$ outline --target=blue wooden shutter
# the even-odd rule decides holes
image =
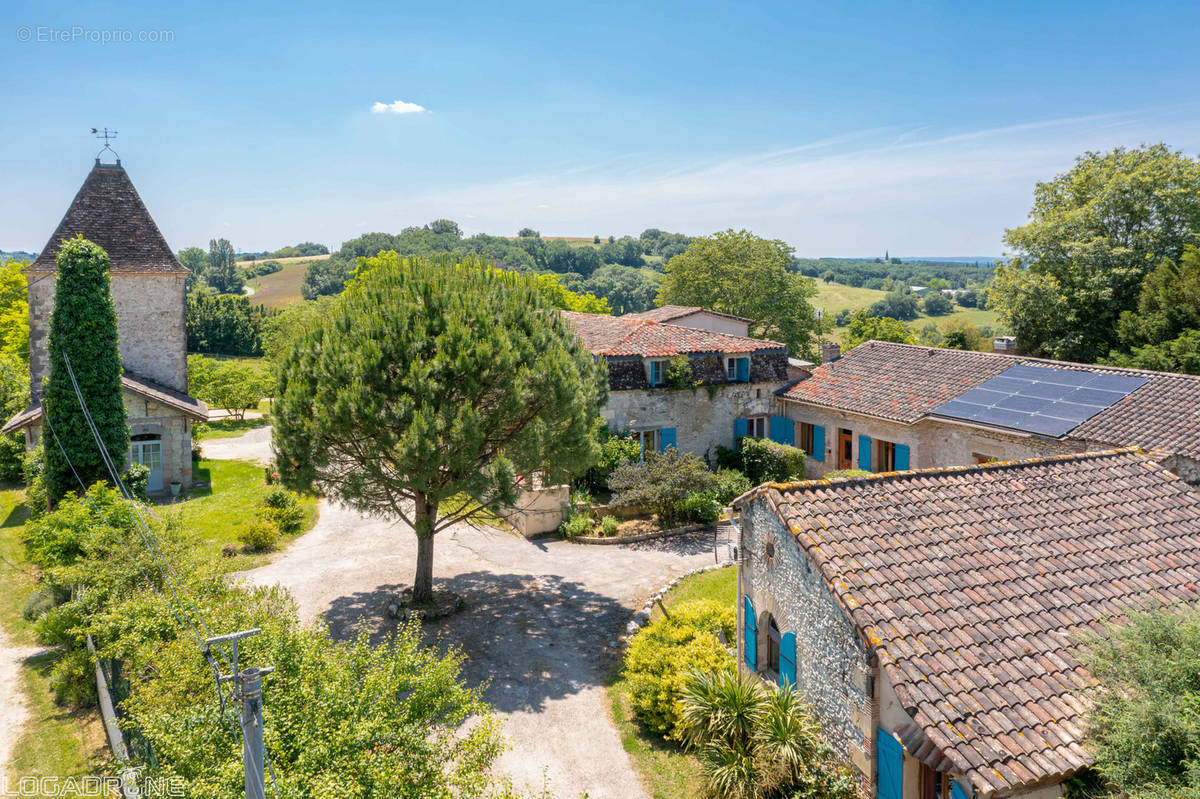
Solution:
[[[756,669],[757,633],[755,614],[753,604],[748,596],[744,596],[744,661],[752,669]]]
[[[669,447],[676,448],[676,428],[664,428],[660,430],[660,452],[664,451]]]
[[[781,686],[787,684],[796,685],[796,641],[795,634],[790,631],[781,635],[780,646],[780,661],[779,682]]]
[[[900,744],[892,735],[880,728],[877,732],[877,764],[878,768],[877,795],[878,799],[902,799],[903,780],[902,779],[903,751]]]
[[[968,799],[967,795],[957,780],[951,779],[951,799]]]
[[[650,366],[650,385],[653,387],[662,384],[662,362],[658,361],[651,361]]]
[[[791,419],[781,416],[771,416],[769,422],[769,436],[771,440],[781,444],[794,445],[794,424]]]
[[[814,425],[813,430],[813,452],[809,453],[810,457],[819,462],[824,462],[825,446],[825,428],[822,426]]]
[[[910,467],[910,451],[907,445],[895,444],[894,467],[896,471],[907,471]]]
[[[736,379],[740,382],[749,382],[750,378],[750,358],[738,358],[736,361]]]
[[[863,435],[859,435],[859,442],[858,462],[860,470],[867,471],[871,471],[871,449],[872,442],[870,437]]]
[[[740,445],[739,443],[740,439],[748,434],[748,419],[735,419],[734,422],[735,449],[738,449]]]

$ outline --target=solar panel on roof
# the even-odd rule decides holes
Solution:
[[[1110,407],[1147,382],[1147,378],[1096,373],[1080,369],[1066,369],[1018,364],[940,406],[932,411],[933,415],[970,421],[1055,437],[1060,437],[1100,412]]]

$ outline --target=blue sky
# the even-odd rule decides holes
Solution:
[[[527,224],[549,235],[635,234],[650,226],[698,234],[733,226],[784,239],[804,256],[999,254],[1003,230],[1023,222],[1035,182],[1063,171],[1081,151],[1162,140],[1193,155],[1200,151],[1199,3],[832,3],[826,2],[442,3],[29,3],[8,1],[0,11],[1,99],[8,113],[0,165],[8,180],[0,220],[0,249],[39,249],[53,230],[100,147],[86,132],[104,124],[120,132],[115,147],[173,248],[224,236],[245,251],[314,239],[332,246],[362,233],[453,217],[468,231],[511,235]],[[427,109],[415,113],[372,112],[374,105],[398,102]],[[115,29],[134,41],[88,41]]]

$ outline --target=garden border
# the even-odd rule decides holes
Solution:
[[[621,651],[625,649],[634,635],[643,627],[649,623],[652,610],[655,604],[664,598],[668,592],[683,580],[695,575],[737,565],[735,559],[727,558],[716,563],[695,568],[679,575],[662,585],[644,604],[641,609],[633,613],[626,627],[626,634],[620,637],[620,644],[617,648]]]
[[[613,545],[638,542],[663,538],[686,533],[694,532],[714,527],[717,523],[711,524],[694,524],[681,527],[647,533],[643,533],[625,536],[602,537],[598,536],[577,536],[566,540],[576,543],[586,545]]]

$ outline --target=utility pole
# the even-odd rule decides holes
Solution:
[[[234,686],[233,694],[240,706],[245,793],[246,799],[266,799],[265,786],[261,678],[273,672],[273,667],[239,669],[238,641],[260,633],[262,628],[254,628],[207,639],[205,643],[207,648],[224,643],[231,643],[233,674],[218,676],[218,683],[232,682]]]

